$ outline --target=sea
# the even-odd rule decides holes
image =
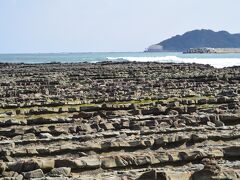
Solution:
[[[240,53],[213,54],[187,54],[172,52],[129,52],[98,52],[94,53],[46,53],[24,54],[0,54],[0,63],[49,63],[56,62],[65,63],[86,62],[95,63],[105,61],[126,61],[147,62],[173,63],[191,63],[208,64],[213,66],[217,68],[221,68],[235,66],[240,66]]]

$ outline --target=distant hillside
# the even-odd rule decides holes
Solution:
[[[197,30],[186,32],[186,33],[182,35],[178,35],[154,45],[151,46],[146,50],[150,52],[153,51],[184,51],[190,48],[200,48],[204,47],[215,48],[240,48],[240,34],[231,34],[227,31],[223,31],[215,32],[211,30],[207,30],[203,29],[204,30]]]

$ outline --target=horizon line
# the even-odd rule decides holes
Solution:
[[[14,55],[29,54],[78,54],[83,53],[81,54],[88,53],[140,53],[145,51],[87,51],[85,52],[24,52],[8,53],[0,53],[0,55]]]

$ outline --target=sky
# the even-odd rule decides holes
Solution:
[[[240,15],[239,10],[240,4],[240,0],[0,0],[0,53],[46,53],[69,52],[117,52],[142,51],[150,45],[158,43],[163,40],[178,34],[182,34],[187,31],[197,29],[225,30],[234,33],[240,33],[240,27],[239,23]]]

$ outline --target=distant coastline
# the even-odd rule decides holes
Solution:
[[[188,49],[189,50],[183,52],[183,53],[188,54],[196,54],[194,53],[198,54],[200,53],[205,54],[209,54],[220,53],[218,54],[225,53],[240,53],[240,48],[192,48]]]
[[[216,48],[216,50],[212,51],[211,49],[210,53],[239,53],[240,45],[240,34],[230,34],[229,32],[225,31],[221,31],[217,32],[210,30],[203,29],[201,30],[195,30],[187,32],[182,35],[177,35],[171,38],[165,40],[157,44],[151,45],[146,49],[146,52],[167,52],[165,51],[172,52],[185,52],[189,50],[190,49],[197,49],[201,48],[199,52],[209,52],[209,51],[209,49],[203,50],[201,49],[204,48]]]

